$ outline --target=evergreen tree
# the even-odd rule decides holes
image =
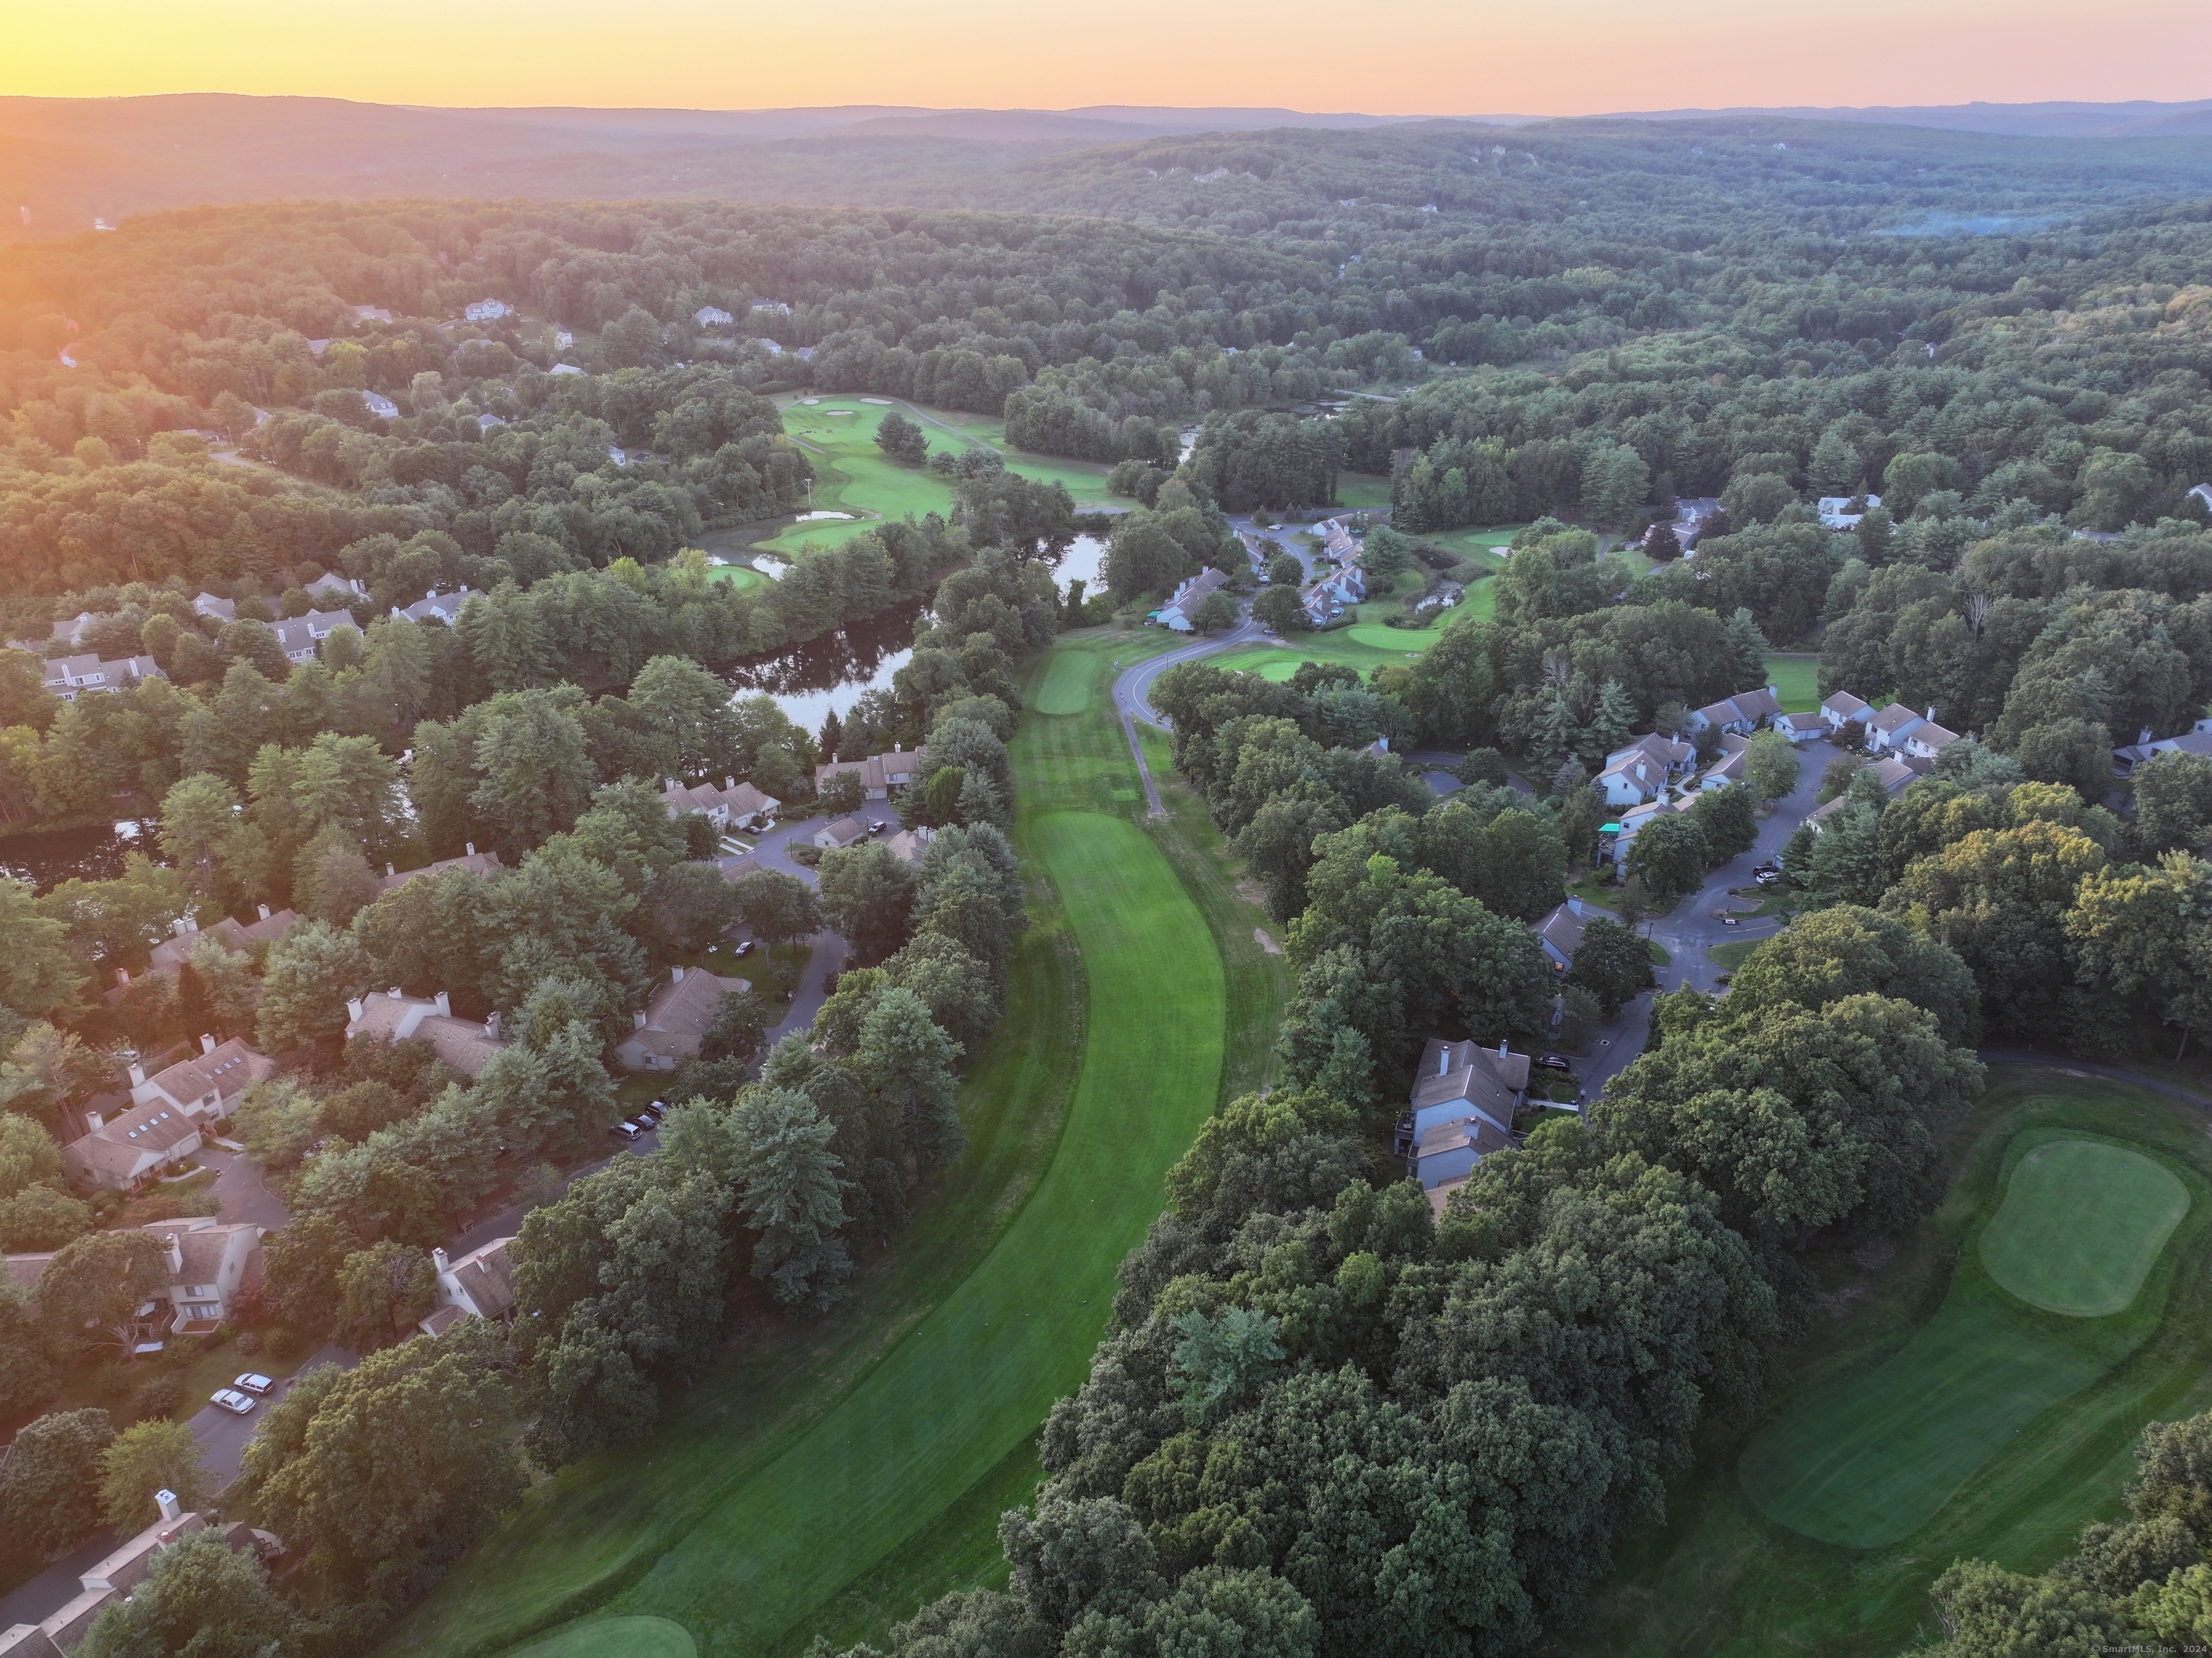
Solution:
[[[1597,702],[1591,717],[1583,756],[1593,768],[1603,765],[1605,757],[1624,747],[1635,730],[1637,710],[1634,701],[1617,679],[1608,679],[1601,686]]]
[[[864,1021],[854,1064],[872,1091],[897,1114],[909,1152],[926,1173],[957,1157],[967,1143],[957,1109],[957,1074],[954,1069],[961,1046],[930,1020],[927,1009],[912,991],[896,987],[884,991]]]
[[[769,1282],[778,1301],[787,1308],[822,1312],[848,1295],[852,1266],[842,1234],[847,1218],[842,1196],[848,1184],[841,1175],[843,1161],[829,1149],[836,1131],[805,1094],[781,1088],[749,1088],[735,1111],[733,1125],[742,1143],[738,1205],[755,1231],[752,1275]]]
[[[1563,691],[1554,688],[1549,691],[1529,743],[1530,770],[1536,777],[1551,777],[1563,763],[1574,757],[1578,745],[1578,727],[1571,704]]]

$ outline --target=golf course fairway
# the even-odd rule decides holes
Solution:
[[[1073,637],[1024,669],[1026,711],[1012,747],[1031,923],[1010,967],[1006,1015],[972,1061],[960,1097],[970,1147],[915,1198],[914,1223],[865,1265],[855,1301],[836,1316],[743,1332],[704,1382],[669,1398],[652,1441],[562,1469],[396,1626],[382,1650],[473,1658],[665,1658],[659,1642],[680,1631],[705,1658],[796,1654],[825,1628],[842,1643],[873,1636],[935,1594],[1002,1573],[993,1537],[999,1510],[1025,1499],[1036,1474],[1032,1443],[1054,1400],[1080,1386],[1109,1315],[1117,1265],[1164,1207],[1163,1178],[1231,1087],[1263,1082],[1285,991],[1280,964],[1247,943],[1257,913],[1237,896],[1199,804],[1175,820],[1146,820],[1127,741],[1095,689],[1111,663],[1152,643],[1102,634]]]
[[[2118,1326],[2191,1202],[2181,1179],[2153,1157],[2105,1138],[2036,1133],[2009,1148],[2002,1202],[1978,1237],[1978,1271],[1961,1270],[1936,1314],[1878,1367],[1809,1392],[1770,1422],[1746,1447],[1738,1471],[1747,1496],[1773,1520],[1808,1537],[1864,1549],[1897,1542],[1918,1530],[1980,1466],[2054,1405],[2087,1386],[2124,1357],[2147,1332]]]
[[[1808,1240],[1797,1259],[1820,1291],[1802,1338],[1780,1355],[1783,1375],[1764,1421],[1707,1423],[1694,1466],[1669,1484],[1665,1526],[1622,1540],[1615,1573],[1590,1595],[1589,1618],[1553,1643],[1561,1658],[1768,1658],[1783,1652],[1834,1658],[1892,1658],[1926,1645],[1934,1625],[1929,1588],[1955,1560],[1985,1559],[2012,1573],[2041,1574],[2073,1551],[2084,1525],[2121,1519],[2142,1427],[2212,1409],[2212,1143],[2203,1108],[2058,1063],[1990,1064],[1985,1093],[1944,1131],[1949,1189],[1925,1220],[1889,1234],[1845,1233]],[[2112,1256],[2147,1264],[2122,1311],[2079,1317],[2034,1305],[2002,1281],[2016,1249],[2055,1263],[2043,1286],[2084,1301],[2118,1282],[2112,1265],[2072,1247],[2081,1232],[2112,1233]],[[2173,1220],[2170,1177],[2188,1199]]]
[[[697,1649],[687,1630],[668,1619],[656,1617],[625,1616],[592,1619],[568,1626],[556,1634],[520,1650],[514,1658],[694,1658]]]
[[[1156,846],[1127,820],[1085,812],[1051,812],[1030,825],[1033,850],[1060,892],[1084,963],[1088,1013],[1073,1104],[1052,1167],[1012,1227],[973,1275],[812,1431],[711,1511],[610,1610],[671,1616],[695,1632],[708,1655],[762,1652],[1036,1431],[1054,1400],[1079,1384],[1103,1322],[1116,1265],[1159,1209],[1161,1173],[1189,1144],[1216,1103],[1224,1015],[1221,968],[1201,918]]]

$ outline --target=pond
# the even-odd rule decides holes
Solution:
[[[31,882],[41,893],[70,879],[105,880],[120,877],[127,853],[138,850],[160,860],[151,821],[123,819],[108,824],[0,837],[0,875]]]
[[[771,655],[733,662],[721,668],[722,677],[741,693],[766,692],[790,720],[811,733],[817,732],[833,709],[842,719],[866,691],[890,688],[892,675],[911,658],[914,627],[924,607],[919,601],[888,609],[846,628]]]
[[[1106,543],[1103,538],[1085,534],[1077,537],[1064,556],[1056,571],[1056,578],[1064,596],[1070,581],[1081,578],[1086,583],[1086,594],[1102,591],[1101,581]]]

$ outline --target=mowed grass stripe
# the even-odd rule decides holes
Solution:
[[[2094,1381],[2106,1367],[2100,1359],[2040,1337],[1976,1300],[1954,1295],[1902,1350],[1872,1372],[1814,1393],[1770,1423],[1747,1447],[1738,1468],[1746,1494],[1771,1518],[1810,1538],[1863,1549],[1893,1543],[1917,1529],[1985,1460],[2044,1411]]]
[[[514,1658],[693,1658],[697,1648],[688,1632],[680,1625],[663,1618],[635,1616],[594,1619],[570,1626],[521,1650]]]
[[[819,1425],[702,1521],[611,1609],[672,1616],[696,1632],[710,1657],[762,1651],[921,1527],[1036,1430],[1054,1399],[1079,1384],[1104,1320],[1116,1265],[1160,1209],[1160,1178],[1215,1106],[1226,1007],[1222,967],[1202,919],[1158,849],[1127,820],[1091,812],[1048,812],[1027,825],[1030,849],[1058,888],[1083,959],[1087,1010],[1079,1078],[1059,1150],[1036,1193],[980,1267]]]
[[[1080,714],[1090,706],[1099,660],[1095,652],[1071,650],[1053,652],[1035,700],[1036,711],[1057,717]]]
[[[2134,1300],[2171,1233],[2188,1212],[2190,1196],[2181,1179],[2155,1161],[2121,1146],[2083,1137],[2051,1140],[2028,1151],[2011,1170],[2001,1210],[1982,1234],[1979,1247],[1982,1262],[1999,1285],[2032,1305],[2070,1316],[2094,1319],[2123,1311]]]

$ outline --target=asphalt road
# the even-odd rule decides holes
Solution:
[[[1273,637],[1246,614],[1232,630],[1207,636],[1141,662],[1122,672],[1114,682],[1113,695],[1117,713],[1164,730],[1169,723],[1149,703],[1149,692],[1161,674],[1172,666],[1243,645],[1268,643]]]
[[[1711,873],[1704,887],[1667,915],[1646,924],[1644,932],[1668,950],[1671,960],[1656,972],[1660,991],[1674,991],[1686,984],[1711,992],[1718,990],[1717,977],[1727,970],[1711,961],[1707,950],[1718,943],[1765,937],[1780,930],[1781,922],[1770,917],[1729,925],[1719,917],[1732,910],[1747,911],[1758,907],[1757,897],[1729,898],[1728,887],[1754,888],[1751,872],[1757,864],[1776,858],[1802,821],[1814,808],[1823,768],[1838,750],[1818,739],[1800,746],[1801,761],[1798,787],[1760,825],[1754,848]],[[1595,1098],[1605,1082],[1641,1054],[1647,1040],[1652,996],[1646,992],[1631,1004],[1621,1021],[1601,1033],[1600,1044],[1577,1072],[1586,1093]]]

